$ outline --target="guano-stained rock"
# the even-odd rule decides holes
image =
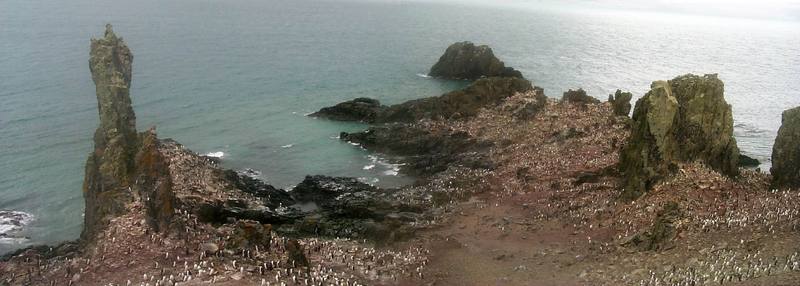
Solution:
[[[782,117],[782,124],[778,132],[773,148],[771,173],[773,177],[772,188],[796,188],[800,187],[800,106],[783,112]]]
[[[96,86],[100,124],[94,135],[94,148],[86,163],[83,191],[86,208],[84,218],[84,229],[81,236],[84,240],[91,240],[96,232],[102,228],[110,217],[124,212],[124,205],[131,200],[131,180],[134,170],[134,158],[138,150],[138,140],[135,125],[135,117],[131,104],[129,93],[131,78],[133,56],[121,38],[116,37],[109,24],[107,25],[104,37],[99,39],[92,39],[89,64],[93,80]]]
[[[676,171],[676,163],[698,161],[727,176],[738,176],[738,167],[739,151],[733,136],[733,122],[731,108],[724,98],[724,89],[722,81],[712,74],[703,76],[689,75],[681,76],[669,81],[658,81],[653,83],[649,92],[636,103],[632,119],[631,139],[620,155],[620,168],[623,174],[623,199],[635,199],[648,191],[653,185]]]

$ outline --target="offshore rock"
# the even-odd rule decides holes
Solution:
[[[472,42],[456,42],[449,46],[439,60],[430,69],[429,75],[435,77],[454,79],[462,79],[473,80],[484,77],[510,77],[523,78],[522,74],[518,71],[508,67],[494,55],[492,49],[485,45],[475,46]]]
[[[772,154],[772,162],[771,173],[773,177],[772,188],[796,188],[800,187],[800,106],[783,112],[782,117],[782,123],[775,141]]]
[[[750,168],[757,168],[762,163],[756,159],[740,153],[738,163],[739,167]]]
[[[733,136],[733,119],[730,105],[725,101],[723,84],[715,74],[699,76],[689,74],[667,81],[658,81],[653,83],[649,92],[637,102],[634,110],[630,141],[620,155],[620,169],[623,174],[623,199],[635,199],[650,189],[653,185],[676,171],[676,163],[698,161],[727,176],[738,176],[738,167],[739,151]]]
[[[629,92],[622,92],[621,90],[617,90],[614,95],[609,95],[608,103],[609,101],[612,105],[612,108],[615,116],[627,116],[630,114],[631,106],[632,94]]]
[[[584,105],[589,104],[597,104],[601,102],[597,99],[588,95],[583,89],[579,88],[578,90],[573,90],[571,89],[564,93],[561,102]]]
[[[481,108],[496,106],[506,98],[510,97],[517,93],[524,93],[534,89],[529,81],[521,78],[507,77],[491,77],[477,80],[464,89],[450,92],[437,97],[432,97],[413,100],[400,104],[391,106],[380,112],[375,123],[400,122],[415,122],[422,119],[460,119],[475,116]]]
[[[116,37],[109,24],[107,25],[104,37],[99,39],[92,39],[89,64],[93,80],[96,86],[100,124],[94,135],[94,150],[90,154],[86,164],[83,191],[85,202],[84,229],[81,235],[83,240],[91,240],[95,234],[107,224],[109,217],[121,214],[125,211],[124,205],[132,199],[130,188],[132,183],[131,179],[134,172],[134,158],[138,150],[138,140],[135,125],[135,118],[129,95],[133,56],[121,38]]]
[[[327,119],[341,121],[360,121],[369,123],[374,122],[379,112],[383,110],[385,107],[381,105],[379,101],[371,98],[356,98],[354,100],[343,102],[331,107],[326,107],[310,115],[312,117],[326,118]]]

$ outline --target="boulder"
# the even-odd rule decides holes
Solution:
[[[81,237],[84,241],[92,240],[97,232],[104,228],[110,218],[124,212],[126,203],[132,200],[130,189],[135,166],[135,157],[138,151],[138,137],[135,125],[135,115],[131,106],[129,91],[131,81],[133,56],[123,40],[114,34],[111,25],[107,25],[103,38],[91,40],[89,67],[95,84],[99,115],[99,125],[94,135],[94,147],[86,162],[83,192],[85,203],[84,228]]]
[[[233,234],[229,237],[226,246],[227,248],[236,249],[243,249],[257,247],[260,249],[269,249],[271,244],[272,239],[271,234],[272,228],[270,224],[262,224],[256,221],[248,220],[240,220],[236,222],[233,230]]]
[[[756,159],[740,153],[738,163],[739,161],[739,167],[750,168],[755,168],[759,167],[761,163]]]
[[[628,92],[622,92],[621,90],[617,90],[614,95],[609,95],[608,103],[609,102],[611,103],[614,115],[619,116],[629,116],[631,108],[632,93]]]
[[[429,75],[435,77],[453,79],[462,79],[473,80],[484,77],[510,77],[523,78],[522,74],[518,71],[508,67],[494,55],[492,49],[485,45],[477,46],[470,42],[456,42],[449,46],[437,62],[430,69]]]
[[[561,102],[564,103],[568,103],[584,105],[589,104],[599,104],[601,101],[593,97],[587,95],[587,94],[584,90],[579,88],[578,90],[573,90],[571,89],[564,93]]]
[[[323,108],[309,116],[340,121],[358,121],[370,123],[374,122],[379,112],[383,110],[385,107],[381,105],[379,101],[371,98],[357,98],[352,100],[340,103],[334,106]]]
[[[783,112],[782,117],[782,124],[778,132],[773,148],[771,173],[773,178],[772,183],[772,188],[796,188],[800,187],[800,106]]]
[[[633,113],[631,135],[628,143],[620,155],[620,169],[623,174],[623,199],[634,199],[645,193],[655,184],[677,170],[677,163],[698,161],[727,176],[738,176],[738,167],[739,151],[733,135],[733,122],[731,108],[724,98],[724,85],[715,74],[699,76],[689,74],[667,81],[658,81],[653,83],[649,92],[637,102]]]
[[[306,256],[302,246],[296,239],[290,239],[285,242],[285,247],[288,258],[287,262],[288,266],[293,268],[302,267],[309,267],[309,262]]]

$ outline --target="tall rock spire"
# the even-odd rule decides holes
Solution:
[[[89,65],[96,90],[100,123],[94,135],[94,149],[87,160],[83,190],[86,206],[82,239],[92,239],[96,232],[106,225],[108,217],[124,212],[125,204],[132,199],[131,189],[135,156],[138,150],[138,138],[135,125],[135,115],[132,108],[129,93],[131,78],[133,56],[123,40],[115,35],[110,25],[106,25],[106,30],[103,38],[91,40],[91,45]]]

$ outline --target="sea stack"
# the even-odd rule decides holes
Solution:
[[[129,90],[131,82],[133,56],[123,40],[117,37],[112,30],[111,25],[107,25],[104,37],[99,39],[92,39],[89,64],[93,80],[96,86],[96,94],[98,102],[99,124],[94,136],[94,148],[87,159],[83,189],[85,204],[84,228],[81,236],[83,240],[89,240],[106,224],[109,217],[124,212],[126,203],[131,201],[132,197],[131,193],[132,175],[134,171],[134,159],[137,152],[138,141],[135,124],[135,115],[131,105]]]
[[[452,79],[458,79],[475,80],[484,77],[512,77],[523,78],[522,73],[510,67],[506,67],[504,63],[495,56],[491,48],[485,45],[476,46],[469,41],[455,43],[449,46],[439,60],[430,69],[429,75],[433,77]]]
[[[773,148],[771,173],[773,178],[772,185],[773,188],[796,188],[800,187],[800,106],[783,112],[782,117],[782,124],[778,132]]]
[[[623,199],[634,199],[642,195],[663,178],[677,171],[677,164],[698,161],[727,176],[738,176],[738,165],[739,151],[733,135],[733,123],[731,107],[724,99],[724,84],[715,74],[699,76],[689,74],[667,81],[656,81],[651,85],[651,89],[644,97],[637,101],[633,114],[630,140],[620,156],[620,169],[623,174]]]

